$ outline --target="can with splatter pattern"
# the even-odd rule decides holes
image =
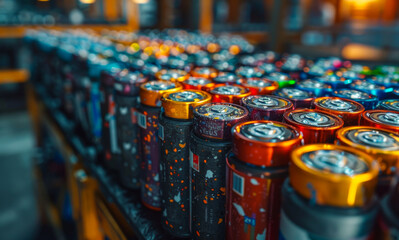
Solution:
[[[140,181],[140,162],[141,160],[139,152],[139,141],[137,119],[137,110],[139,106],[139,90],[141,84],[147,81],[147,78],[140,73],[136,72],[122,71],[115,80],[114,85],[116,109],[115,113],[116,115],[116,122],[118,146],[120,147],[121,153],[121,158],[120,165],[118,169],[120,181],[126,187],[133,189],[138,189]]]
[[[161,109],[161,98],[163,94],[168,93],[176,92],[182,89],[182,84],[169,81],[152,81],[141,85],[139,94],[141,103],[137,115],[137,121],[140,128],[139,132],[140,138],[139,145],[140,143],[141,165],[141,177],[140,181],[141,185],[141,200],[146,207],[155,210],[160,210],[160,178],[159,174],[160,158],[160,145],[158,137],[159,114]]]
[[[367,154],[354,148],[327,144],[312,144],[295,149],[291,155],[291,162],[289,168],[289,178],[284,183],[282,190],[282,202],[279,240],[309,240],[313,239],[334,240],[338,239],[355,240],[366,240],[371,239],[374,222],[378,209],[378,202],[374,192],[377,181],[378,171],[377,163]]]
[[[203,91],[195,90],[182,90],[177,92],[164,94],[162,98],[162,104],[163,110],[160,115],[159,129],[158,133],[161,144],[160,178],[161,194],[161,209],[162,213],[161,222],[162,226],[172,235],[178,237],[190,237],[190,187],[189,176],[190,172],[189,149],[190,136],[192,128],[193,108],[211,102],[211,95]]]
[[[363,106],[359,103],[352,100],[335,97],[321,97],[315,99],[313,104],[316,110],[319,110],[327,112],[339,117],[343,120],[345,126],[355,126],[359,125],[359,121],[361,113],[365,110]]]
[[[399,134],[399,113],[394,111],[382,110],[368,110],[364,112],[363,112],[360,119],[360,125],[369,126],[386,129],[393,131]]]
[[[231,128],[237,123],[243,122],[248,120],[248,111],[243,107],[238,105],[226,103],[210,103],[194,109],[194,127],[191,135],[190,144],[190,167],[191,201],[191,226],[192,238],[197,239],[210,239],[212,240],[225,239],[225,198],[226,184],[225,180],[226,170],[226,155],[231,149]]]
[[[292,111],[284,113],[284,122],[285,122],[293,126],[297,127],[303,136],[303,144],[320,143],[333,143],[335,139],[335,135],[337,130],[343,127],[343,123],[342,119],[336,116],[323,111],[316,110],[312,109],[297,109]]]
[[[269,95],[254,95],[245,97],[241,100],[241,104],[247,108],[249,112],[250,120],[264,120],[281,121],[285,118],[283,118],[284,113],[293,109],[293,105],[291,101],[286,99],[275,96]]]
[[[212,95],[212,102],[216,102],[218,103],[222,102],[240,104],[241,99],[251,94],[249,90],[243,87],[238,85],[233,85],[217,84],[209,91]]]
[[[380,169],[378,180],[377,192],[379,196],[387,195],[394,175],[399,167],[399,135],[394,132],[388,130],[365,126],[355,126],[353,127],[348,127],[340,129],[337,133],[337,138],[336,143],[340,145],[353,147],[367,153],[377,161]]]
[[[237,125],[233,128],[233,150],[227,157],[227,168],[226,219],[226,239],[234,239],[253,240],[257,239],[272,240],[278,238],[279,221],[281,196],[281,187],[284,180],[288,174],[288,163],[291,150],[299,146],[302,138],[300,134],[295,128],[283,123],[271,121],[259,120],[242,123]]]

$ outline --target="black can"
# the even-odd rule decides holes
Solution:
[[[141,73],[131,73],[124,71],[115,79],[114,88],[115,89],[116,117],[117,135],[118,145],[121,151],[121,158],[120,165],[118,169],[120,181],[125,187],[133,189],[138,189],[140,185],[140,165],[139,142],[137,118],[137,113],[139,105],[139,90],[140,84],[145,82],[147,80]]]

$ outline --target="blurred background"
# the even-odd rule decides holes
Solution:
[[[0,239],[49,239],[62,238],[71,239],[67,233],[73,233],[73,226],[68,220],[69,213],[67,196],[60,194],[63,179],[52,179],[51,194],[42,194],[43,188],[34,179],[40,177],[34,170],[32,160],[43,161],[40,155],[44,150],[62,163],[61,156],[50,146],[46,146],[39,151],[36,146],[35,136],[28,112],[29,104],[26,97],[25,84],[29,77],[28,67],[31,61],[35,61],[35,56],[29,57],[23,38],[27,29],[45,29],[90,28],[94,30],[107,29],[134,31],[149,29],[177,28],[215,34],[230,33],[241,35],[251,43],[258,45],[262,48],[279,52],[298,53],[310,58],[333,56],[364,63],[374,62],[390,64],[399,62],[399,1],[395,0],[200,0],[0,0],[0,167]],[[56,163],[50,167],[61,176],[65,173]],[[53,208],[43,209],[38,202],[53,202]],[[45,176],[51,178],[55,176]]]

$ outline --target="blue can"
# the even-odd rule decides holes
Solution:
[[[387,100],[383,100],[379,101],[377,108],[379,109],[386,110],[395,111],[399,112],[399,99],[385,99]]]
[[[331,85],[315,80],[311,79],[306,79],[308,80],[301,81],[296,84],[296,88],[304,91],[313,93],[316,97],[322,97],[331,95],[332,91],[333,90]]]
[[[328,75],[315,79],[325,84],[331,85],[334,91],[335,90],[344,88],[348,88],[350,84],[351,84],[353,80],[337,76],[338,75]]]
[[[332,96],[344,98],[348,99],[353,100],[360,103],[364,106],[366,110],[370,110],[375,109],[378,103],[378,98],[375,96],[362,91],[357,90],[353,89],[345,89],[347,88],[343,89],[335,90],[332,94]]]
[[[365,92],[369,94],[377,96],[380,99],[385,99],[389,97],[389,93],[393,91],[393,88],[388,88],[382,85],[380,85],[363,80],[356,80],[352,82],[353,83],[349,86],[353,89]]]

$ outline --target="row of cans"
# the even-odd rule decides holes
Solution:
[[[89,78],[80,95],[86,103],[74,105],[92,126],[98,126],[100,143],[103,149],[104,163],[110,170],[117,171],[123,184],[130,189],[140,188],[142,203],[149,208],[161,211],[163,227],[174,236],[198,239],[365,239],[376,233],[371,231],[381,199],[387,199],[381,222],[386,235],[395,231],[397,222],[387,221],[386,212],[395,220],[395,193],[387,194],[394,183],[399,160],[399,123],[398,100],[392,85],[383,88],[381,93],[368,85],[374,84],[381,73],[395,83],[395,70],[382,68],[377,73],[335,59],[315,61],[310,69],[303,59],[296,55],[271,60],[255,54],[240,56],[235,71],[224,72],[208,66],[196,65],[192,68],[159,70],[149,76],[144,71],[133,72],[105,58],[93,58],[96,64],[88,65],[88,69],[95,69],[95,77]],[[317,68],[330,68],[317,80]],[[93,128],[85,127],[89,140],[94,139]],[[267,76],[260,66],[266,64],[273,68]],[[361,81],[363,88],[357,88],[357,81]],[[331,83],[323,83],[322,79],[329,79]]]

